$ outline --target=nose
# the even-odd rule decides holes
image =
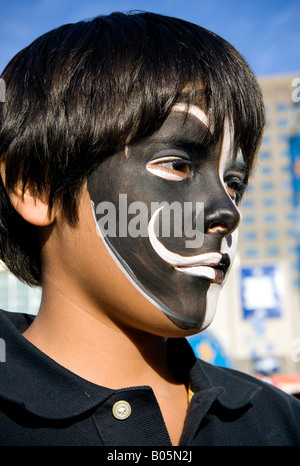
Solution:
[[[210,233],[221,234],[224,236],[226,236],[234,231],[238,226],[240,222],[241,218],[240,212],[235,204],[226,191],[222,189],[218,194],[219,195],[213,194],[212,198],[208,200],[205,204],[204,209],[204,229],[205,233]]]

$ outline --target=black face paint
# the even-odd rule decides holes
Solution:
[[[241,167],[241,157],[231,153],[228,143],[229,135],[214,143],[206,145],[206,137],[208,130],[206,116],[198,107],[191,106],[188,112],[185,104],[177,104],[159,131],[143,141],[104,161],[88,180],[88,188],[99,230],[111,255],[134,285],[179,327],[185,329],[204,329],[213,319],[219,293],[234,255],[236,243],[232,234],[239,222],[240,216],[236,204],[245,174]],[[198,229],[203,229],[192,239],[190,235]],[[168,215],[163,215],[168,209]]]

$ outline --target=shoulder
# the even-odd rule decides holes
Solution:
[[[219,399],[225,406],[232,407],[240,407],[250,404],[252,408],[252,412],[260,419],[262,423],[270,422],[277,422],[278,425],[295,425],[300,436],[300,401],[295,397],[286,393],[277,387],[256,377],[231,368],[224,368],[201,362],[207,375],[210,379],[213,385],[223,387],[223,392]]]
[[[23,333],[30,326],[33,321],[35,317],[35,315],[28,314],[24,313],[12,312],[5,311],[0,309],[0,311],[1,331],[4,327],[12,325],[18,332]]]
[[[237,395],[236,391],[241,389],[241,387],[252,387],[253,393],[254,394],[263,398],[273,396],[278,397],[285,402],[292,403],[298,408],[300,408],[300,403],[298,399],[286,393],[277,387],[255,376],[230,368],[217,366],[201,361],[201,364],[206,373],[214,385],[223,386],[225,392],[230,392]]]
[[[204,380],[205,389],[211,392],[214,390],[217,396],[206,414],[207,422],[202,432],[205,442],[216,445],[262,445],[269,446],[300,445],[300,400],[286,393],[274,386],[251,375],[232,369],[215,366],[198,360],[195,366],[196,371],[195,378],[198,378],[199,384],[198,401],[201,397],[201,379]]]

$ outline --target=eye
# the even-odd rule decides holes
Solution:
[[[192,162],[180,157],[170,156],[156,159],[148,163],[146,167],[148,171],[159,177],[163,178],[170,181],[180,181],[188,177],[192,166]]]
[[[230,177],[226,179],[225,180],[225,185],[227,189],[227,191],[229,195],[236,204],[238,204],[239,203],[246,188],[246,184],[243,179],[241,179],[237,177]]]

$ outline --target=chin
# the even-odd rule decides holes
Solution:
[[[185,336],[190,336],[199,333],[203,331],[210,326],[214,319],[216,313],[219,297],[220,292],[222,287],[218,284],[212,283],[207,293],[206,298],[205,307],[201,309],[196,309],[193,316],[189,314],[187,319],[183,316],[179,316],[176,318],[168,316],[169,319],[175,324],[178,329],[186,334]]]

